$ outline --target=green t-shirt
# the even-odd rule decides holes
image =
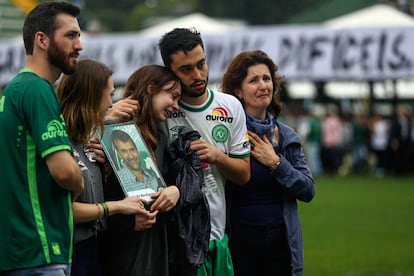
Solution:
[[[0,271],[11,270],[44,265],[54,263],[71,263],[73,227],[70,193],[62,188],[52,179],[44,158],[50,154],[58,151],[71,149],[65,126],[56,95],[52,86],[47,80],[41,78],[29,70],[22,70],[19,74],[8,84],[0,98],[0,150],[1,154],[0,163],[1,172],[0,183]]]
[[[315,118],[314,118],[310,120],[310,130],[308,136],[308,141],[318,144],[322,143],[321,142],[321,125],[319,120]]]

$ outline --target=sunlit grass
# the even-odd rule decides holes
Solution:
[[[348,176],[346,177],[323,177],[316,180],[316,195],[312,203],[300,203],[300,211],[305,247],[305,265],[304,276],[323,275],[344,275],[355,276],[376,275],[381,276],[396,275],[401,276],[414,275],[414,177],[400,178],[385,177],[380,179],[367,176]]]

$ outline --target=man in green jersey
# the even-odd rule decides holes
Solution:
[[[77,19],[80,12],[79,8],[66,2],[41,2],[26,17],[23,28],[23,38],[27,58],[26,65],[12,81],[8,84],[0,98],[0,151],[2,155],[0,162],[2,172],[0,181],[0,275],[69,275],[72,251],[73,222],[72,218],[71,201],[79,195],[83,188],[83,180],[78,166],[71,155],[71,150],[65,126],[53,85],[62,72],[69,74],[76,70],[76,62],[82,47],[79,36],[81,32]]]

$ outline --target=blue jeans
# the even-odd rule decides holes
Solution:
[[[321,148],[319,143],[309,142],[308,147],[308,153],[309,163],[311,170],[312,173],[314,177],[318,177],[322,175],[323,167],[322,169],[321,156]]]
[[[22,269],[14,270],[6,272],[0,272],[0,276],[69,276],[71,271],[71,265],[67,264],[50,264],[52,265],[47,265],[38,267],[34,267]]]

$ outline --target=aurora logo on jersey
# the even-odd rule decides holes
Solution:
[[[184,117],[182,118],[186,117],[184,112],[182,111],[177,111],[179,112],[170,113],[168,116],[168,118],[179,118]]]
[[[228,115],[228,111],[225,108],[219,107],[213,110],[211,115],[207,115],[206,118],[207,121],[213,121],[226,122],[231,124],[233,121],[233,117],[229,117]]]
[[[41,137],[42,137],[42,140],[46,140],[51,139],[58,137],[67,137],[67,134],[65,124],[62,117],[62,122],[60,122],[57,120],[53,120],[48,123],[47,128],[47,132],[44,132]]]

